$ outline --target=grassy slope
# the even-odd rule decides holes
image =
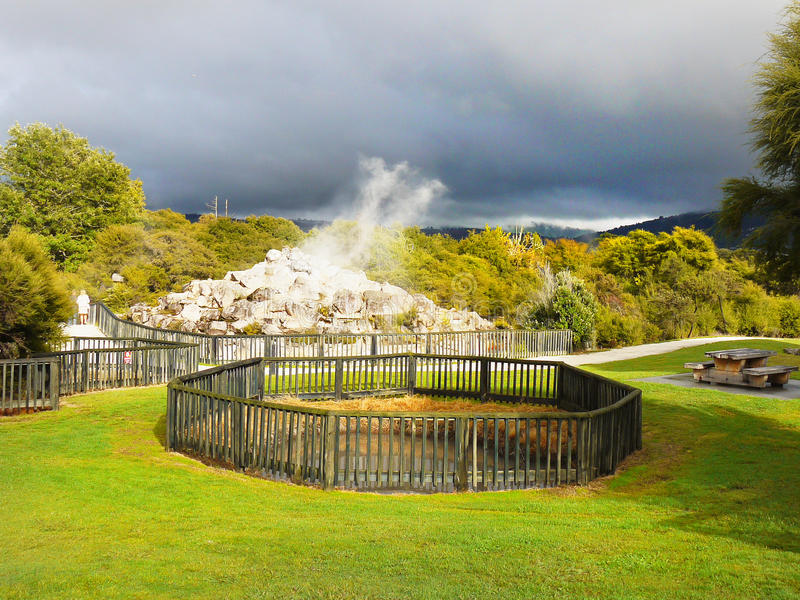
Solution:
[[[61,412],[0,419],[0,501],[4,509],[0,529],[0,597],[198,597],[202,598],[339,597],[678,598],[800,598],[800,400],[779,401],[731,395],[714,388],[696,390],[644,383],[645,450],[620,475],[581,489],[451,495],[387,496],[315,490],[255,479],[233,472],[215,470],[163,450],[165,388],[100,393],[67,399]],[[620,379],[681,371],[682,362],[702,356],[703,347],[592,368],[596,371]]]

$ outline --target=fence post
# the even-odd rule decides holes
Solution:
[[[455,438],[456,444],[454,460],[455,460],[455,479],[454,484],[456,491],[467,491],[468,487],[467,468],[468,453],[467,451],[469,439],[469,421],[468,417],[460,417],[455,420],[456,424]]]
[[[335,415],[328,414],[326,418],[325,429],[325,440],[323,461],[323,489],[330,490],[334,488],[335,484],[334,476],[335,468],[334,462],[335,450],[334,446],[335,442],[335,435],[336,419]]]
[[[140,354],[138,350],[138,342],[134,339],[134,348],[137,348],[132,353],[132,364],[133,370],[134,384],[137,388],[141,383],[140,373],[141,369],[141,358]]]
[[[636,410],[636,439],[635,450],[642,450],[642,426],[643,428],[642,419],[642,395],[641,391],[639,391],[635,400]]]
[[[564,398],[564,392],[565,388],[564,386],[565,370],[562,366],[563,363],[555,366],[556,370],[556,374],[555,383],[556,387],[554,395],[554,399],[556,404],[556,407],[561,408],[561,405]]]
[[[272,336],[267,334],[264,338],[264,351],[265,349],[264,356],[267,357],[272,357]]]
[[[408,357],[407,376],[408,394],[414,394],[416,390],[416,356],[410,355]]]
[[[233,402],[231,408],[233,425],[231,435],[231,444],[233,452],[232,460],[234,468],[236,469],[240,468],[241,456],[241,448],[240,443],[242,430],[241,415],[240,406],[242,405],[238,402]]]
[[[266,361],[262,359],[259,364],[258,375],[259,373],[258,393],[258,400],[263,400],[264,399],[266,371]]]
[[[141,363],[142,365],[142,375],[143,385],[147,385],[151,384],[151,380],[150,375],[151,375],[150,364],[150,352],[146,349],[142,349]]]
[[[370,355],[375,356],[378,354],[378,339],[376,334],[372,334],[371,337],[371,342]]]
[[[489,391],[490,369],[489,360],[483,357],[480,361],[480,394],[481,400],[485,402],[488,401]]]
[[[335,400],[341,400],[343,396],[343,361],[341,358],[337,358],[335,362]]]
[[[82,351],[83,360],[81,378],[82,378],[81,385],[82,389],[80,390],[83,392],[88,392],[88,374],[89,366],[88,368],[89,358],[89,350]]]
[[[51,406],[53,410],[59,410],[59,405],[60,369],[58,360],[54,360],[49,363],[50,365],[49,393]]]
[[[167,451],[173,450],[173,422],[175,411],[173,405],[175,398],[175,390],[168,386],[167,393],[167,408],[165,432],[165,443]]]

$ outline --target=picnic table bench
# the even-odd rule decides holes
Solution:
[[[775,387],[781,387],[788,382],[790,373],[799,369],[794,366],[767,366],[768,357],[777,355],[775,351],[743,348],[729,350],[709,351],[705,353],[713,361],[688,362],[684,364],[684,368],[693,369],[694,380],[762,388],[766,387],[767,383]]]

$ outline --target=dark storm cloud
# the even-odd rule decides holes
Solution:
[[[4,6],[0,32],[0,123],[43,121],[66,126],[113,151],[143,180],[149,205],[198,213],[214,195],[229,198],[234,212],[332,216],[352,187],[359,155],[384,157],[390,163],[405,160],[449,186],[449,196],[430,209],[433,221],[492,223],[528,218],[582,221],[631,218],[710,208],[718,202],[720,180],[747,173],[753,160],[746,148],[752,73],[781,14],[782,0],[733,4],[716,0],[651,4],[621,0],[616,2],[514,3],[238,2],[21,2]]]

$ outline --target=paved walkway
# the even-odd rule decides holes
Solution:
[[[758,339],[772,339],[761,337],[731,336],[722,336],[718,337],[694,338],[634,346],[611,350],[581,354],[576,354],[559,357],[554,357],[554,360],[562,361],[570,365],[576,366],[590,364],[596,364],[613,361],[624,360],[665,353],[684,348],[717,342],[729,342]]]
[[[68,325],[64,327],[64,333],[69,337],[107,337],[99,328],[94,325],[87,324],[85,325],[79,325]]]

